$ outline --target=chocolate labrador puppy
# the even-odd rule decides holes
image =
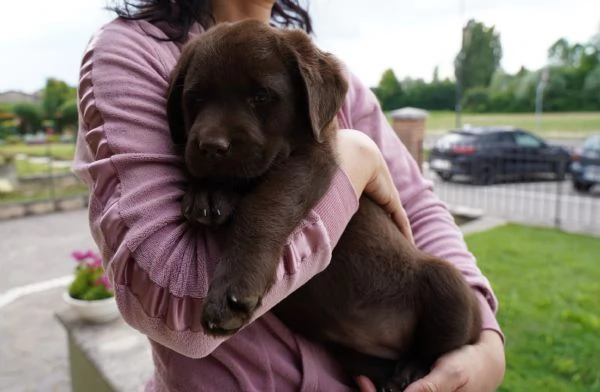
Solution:
[[[192,222],[227,230],[223,256],[212,278],[201,316],[206,333],[212,335],[231,335],[246,325],[273,282],[287,238],[327,190],[337,166],[333,145],[337,125],[335,119],[347,92],[347,84],[339,64],[331,55],[319,51],[304,32],[293,30],[278,30],[253,20],[219,25],[187,43],[173,74],[168,99],[168,117],[174,142],[182,147],[184,159],[191,180],[182,202],[183,215]],[[422,377],[442,354],[476,340],[480,332],[480,317],[476,298],[459,271],[447,262],[419,251],[406,240],[383,209],[367,197],[361,197],[360,206],[334,250],[331,265],[272,309],[290,328],[330,348],[350,373],[367,375],[384,391],[400,391],[417,378]]]

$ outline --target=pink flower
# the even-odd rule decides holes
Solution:
[[[87,258],[87,253],[86,253],[79,251],[73,251],[71,255],[76,261],[80,263],[81,262]]]
[[[102,266],[102,261],[100,257],[94,254],[95,255],[91,256],[92,261],[89,265],[93,268],[101,268]]]
[[[99,285],[103,285],[107,290],[111,290],[112,289],[112,285],[106,274],[103,274],[97,279],[95,283]]]

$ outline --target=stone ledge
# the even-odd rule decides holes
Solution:
[[[0,221],[34,215],[45,214],[58,211],[67,211],[85,208],[88,206],[88,194],[61,198],[54,200],[42,200],[30,202],[16,203],[8,203],[0,206]]]
[[[72,387],[73,392],[136,391],[143,391],[146,384],[150,379],[154,371],[150,345],[146,337],[130,327],[120,318],[112,322],[104,324],[91,324],[81,320],[71,309],[67,308],[58,312],[55,316],[64,327],[68,335],[69,357]]]

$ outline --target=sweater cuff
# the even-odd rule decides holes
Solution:
[[[333,177],[329,190],[314,208],[314,212],[318,215],[328,233],[332,249],[339,240],[351,218],[355,214],[359,207],[359,203],[351,183],[347,176],[339,167]]]
[[[476,296],[479,302],[480,309],[481,313],[482,323],[482,330],[491,330],[497,332],[502,340],[505,344],[505,337],[502,331],[496,318],[495,313],[492,309],[491,305],[486,299],[484,295],[481,291],[476,289]]]

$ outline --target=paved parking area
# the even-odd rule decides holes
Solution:
[[[71,251],[93,249],[93,241],[89,233],[86,209],[0,222],[0,303],[0,391],[15,392],[35,391],[46,392],[70,392],[70,380],[68,369],[66,334],[54,317],[54,313],[64,306],[61,297],[66,279],[71,275],[74,264],[70,257]]]
[[[28,391],[51,392],[71,392],[70,383],[66,334],[61,326],[53,317],[54,312],[63,306],[61,298],[63,288],[56,288],[42,292],[25,296],[0,309],[1,324],[0,329],[1,342],[0,347],[0,390],[6,392],[23,392]]]

